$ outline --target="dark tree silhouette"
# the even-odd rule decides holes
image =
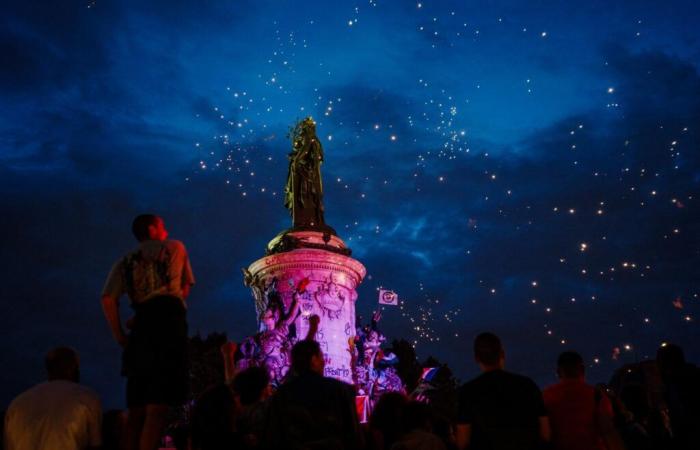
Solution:
[[[411,344],[403,338],[398,340],[393,340],[390,351],[396,355],[399,361],[397,368],[397,372],[408,392],[414,391],[419,382],[422,371],[421,367],[417,360],[415,350]]]
[[[209,387],[218,384],[224,383],[225,379],[224,363],[221,348],[227,341],[227,337],[225,333],[219,333],[215,332],[210,334],[203,339],[199,333],[196,334],[190,338],[189,346],[190,364],[191,397],[195,399]]]

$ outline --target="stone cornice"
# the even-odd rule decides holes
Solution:
[[[308,249],[298,249],[288,252],[276,254],[264,257],[252,263],[248,269],[253,275],[263,276],[265,273],[281,271],[288,269],[317,269],[343,272],[351,277],[354,281],[356,286],[360,284],[366,274],[366,269],[360,262],[352,258],[336,253],[322,250]]]

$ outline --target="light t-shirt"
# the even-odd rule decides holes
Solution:
[[[167,295],[177,297],[184,301],[183,287],[187,285],[193,285],[195,281],[185,246],[182,242],[174,240],[145,240],[139,246],[114,264],[103,288],[102,295],[107,295],[117,299],[126,293],[134,304],[142,303],[156,296]]]
[[[75,450],[101,446],[101,432],[102,412],[99,398],[94,391],[77,383],[61,380],[56,380],[38,384],[16,397],[9,406],[5,418],[5,450],[38,450],[42,449],[61,450]]]

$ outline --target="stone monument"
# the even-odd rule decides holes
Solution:
[[[292,142],[284,203],[292,218],[292,227],[279,234],[267,244],[266,255],[243,270],[245,284],[252,289],[258,318],[259,332],[255,339],[257,361],[266,364],[275,382],[279,382],[289,368],[289,351],[296,340],[312,337],[319,342],[326,360],[325,375],[353,383],[352,343],[356,335],[355,314],[356,289],[366,274],[364,266],[350,256],[352,252],[337,235],[334,229],[325,224],[321,172],[323,149],[316,135],[314,121],[309,117],[297,123],[290,134]]]

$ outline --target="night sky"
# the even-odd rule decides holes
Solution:
[[[224,331],[235,341],[256,331],[252,295],[243,285],[240,269],[263,255],[266,242],[291,224],[282,197],[290,148],[287,132],[296,120],[312,115],[325,149],[324,179],[326,218],[368,270],[356,307],[366,318],[376,305],[379,286],[397,291],[404,308],[386,309],[381,325],[388,338],[403,337],[415,343],[420,359],[432,354],[449,364],[463,381],[477,374],[470,345],[476,333],[489,329],[503,337],[509,369],[527,374],[543,386],[555,381],[554,363],[560,350],[577,349],[589,365],[589,381],[605,381],[620,365],[653,356],[661,341],[680,343],[691,361],[700,362],[700,58],[700,6],[691,1],[535,1],[473,2],[375,0],[351,2],[161,1],[20,1],[4,5],[0,23],[0,212],[1,251],[0,316],[1,409],[20,391],[43,379],[43,355],[50,347],[64,343],[80,351],[83,381],[98,390],[106,407],[124,406],[119,351],[102,316],[99,294],[112,262],[136,245],[129,228],[135,214],[151,211],[163,216],[173,238],[186,242],[198,282],[189,300],[190,331]]]

